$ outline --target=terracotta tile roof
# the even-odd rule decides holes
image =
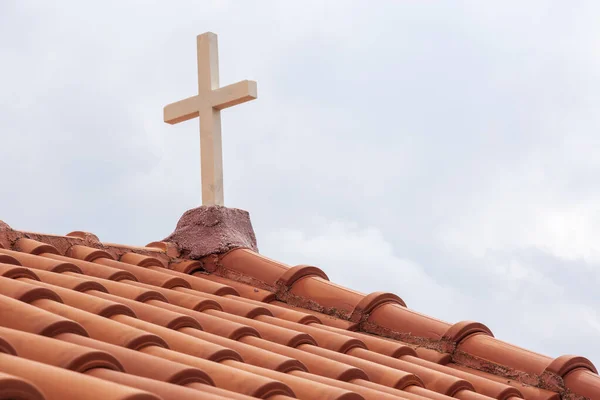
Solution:
[[[179,250],[171,243],[153,242],[147,248],[103,243],[94,235],[80,231],[63,236],[14,231],[0,221],[0,399],[248,399],[254,397],[269,399],[410,399],[515,400],[521,398],[534,400],[579,399],[600,399],[600,380],[593,365],[584,357],[564,356],[553,359],[498,340],[484,324],[467,321],[452,324],[419,313],[407,307],[399,296],[388,293],[374,293],[366,295],[335,284],[318,267],[302,265],[291,267],[243,248],[194,260],[179,258]]]

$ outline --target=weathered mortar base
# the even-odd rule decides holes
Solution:
[[[176,244],[181,252],[181,256],[192,259],[198,259],[211,254],[223,253],[236,248],[248,248],[258,253],[257,242],[248,211],[244,210],[214,205],[216,206],[202,206],[186,211],[178,221],[175,231],[162,241]]]

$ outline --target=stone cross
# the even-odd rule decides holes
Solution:
[[[220,88],[219,83],[218,50],[217,35],[212,32],[208,32],[197,36],[198,88],[198,95],[164,106],[164,122],[171,124],[176,124],[199,116],[200,122],[200,145],[202,200],[202,205],[224,205],[222,154],[221,123],[220,110],[258,98],[256,81],[243,81]]]

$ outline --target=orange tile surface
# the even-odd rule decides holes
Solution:
[[[547,357],[494,338],[491,330],[479,322],[464,321],[451,324],[409,309],[399,296],[389,293],[365,294],[331,283],[324,271],[312,265],[289,266],[246,249],[238,249],[199,260],[178,259],[179,251],[172,243],[154,242],[147,247],[103,243],[93,234],[77,231],[63,236],[17,231],[4,227],[0,232],[0,399],[272,399],[408,399],[517,400],[600,399],[600,378],[590,360],[577,356]]]

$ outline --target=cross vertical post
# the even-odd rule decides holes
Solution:
[[[202,201],[202,205],[224,205],[222,152],[221,119],[220,110],[252,100],[257,99],[257,82],[247,80],[223,87],[219,87],[218,48],[217,35],[210,32],[197,36],[198,90],[198,95],[164,106],[164,121],[173,125],[199,116]]]

